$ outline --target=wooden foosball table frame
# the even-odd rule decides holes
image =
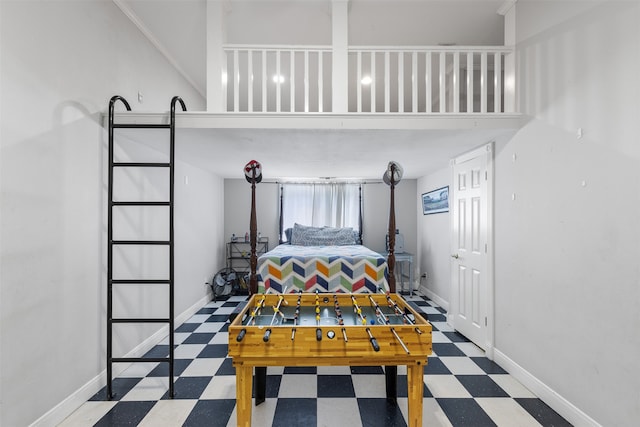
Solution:
[[[430,324],[397,294],[302,294],[254,294],[240,314],[234,319],[229,328],[229,353],[236,371],[237,426],[247,427],[251,426],[253,375],[254,368],[265,368],[270,366],[389,366],[395,374],[396,366],[407,365],[408,401],[408,425],[412,427],[422,426],[423,381],[424,367],[432,350],[432,329]],[[289,316],[283,314],[286,306]],[[294,306],[297,314],[292,315]]]

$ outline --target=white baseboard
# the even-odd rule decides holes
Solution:
[[[491,357],[487,356],[504,369],[534,394],[573,425],[589,427],[603,427],[574,405],[545,384],[497,349],[493,346],[491,349]],[[423,294],[449,312],[449,303],[434,293],[425,286],[420,286],[418,290]]]
[[[103,388],[106,384],[106,367],[103,371],[54,407],[31,424],[30,427],[52,427],[56,426]],[[125,357],[141,357],[169,335],[168,325],[161,328],[155,333],[141,343],[125,355]],[[178,327],[192,316],[211,300],[211,295],[207,294],[186,310],[174,318],[174,327]],[[128,368],[131,364],[118,363],[113,366],[113,373],[114,377],[118,375]]]
[[[545,384],[497,349],[494,349],[494,361],[527,388],[535,395],[573,425],[577,426],[602,427],[602,426],[578,408]]]
[[[432,291],[427,288],[426,286],[420,285],[418,289],[422,294],[426,296],[437,304],[448,312],[449,310],[449,303],[436,294]]]

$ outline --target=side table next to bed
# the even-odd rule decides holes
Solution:
[[[396,271],[398,273],[400,280],[400,290],[397,292],[401,294],[406,294],[405,287],[405,277],[407,277],[409,281],[409,295],[413,296],[414,274],[414,269],[413,264],[414,254],[406,252],[398,253],[394,253],[396,265],[398,267]],[[406,264],[408,264],[408,275],[405,275],[404,266]],[[388,252],[381,252],[381,255],[388,259]]]

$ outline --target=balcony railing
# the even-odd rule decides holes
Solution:
[[[505,98],[513,95],[513,90],[505,90],[505,81],[513,78],[507,59],[513,53],[512,49],[503,47],[356,47],[348,49],[345,70],[335,70],[333,62],[333,52],[331,46],[260,46],[228,45],[224,47],[226,63],[225,86],[223,90],[227,112],[321,113],[334,112],[334,87],[332,83],[338,79],[348,79],[346,105],[340,110],[352,113],[485,114],[510,112],[513,101]]]

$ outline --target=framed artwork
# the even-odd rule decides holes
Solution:
[[[449,205],[448,201],[449,193],[449,186],[447,186],[422,194],[422,199],[423,215],[433,214],[437,213],[448,212],[449,210]]]

